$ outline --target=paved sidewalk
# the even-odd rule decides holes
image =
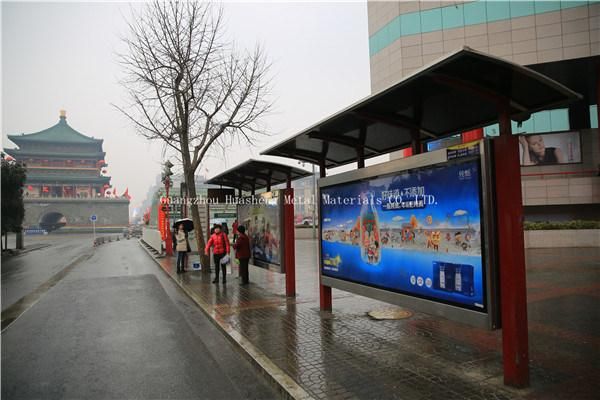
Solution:
[[[600,316],[599,310],[600,284],[600,249],[557,249],[531,250],[527,251],[531,387],[522,391],[502,385],[501,332],[482,330],[416,312],[409,318],[401,320],[372,320],[366,313],[375,310],[398,309],[391,305],[333,289],[333,313],[319,311],[316,241],[296,240],[297,298],[286,299],[284,275],[251,266],[250,286],[239,286],[235,268],[226,285],[211,283],[212,277],[196,271],[175,275],[174,258],[167,257],[155,260],[203,309],[217,325],[278,383],[289,397],[324,399],[386,398],[411,399],[594,399],[600,391]]]

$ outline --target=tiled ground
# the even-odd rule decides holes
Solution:
[[[212,308],[212,315],[237,330],[316,399],[383,398],[416,399],[578,399],[597,398],[600,388],[600,250],[596,249],[569,249],[531,250],[527,251],[531,387],[521,391],[502,385],[501,332],[482,330],[419,313],[405,320],[373,320],[366,315],[369,311],[394,307],[387,304],[337,290],[333,291],[333,312],[320,312],[318,304],[317,254],[316,241],[299,239],[296,243],[298,296],[294,299],[285,299],[284,275],[251,267],[251,286],[238,286],[237,271],[229,276],[227,285],[209,283],[213,278],[198,272],[190,272],[173,278],[190,289]],[[172,273],[172,259],[167,258],[159,260],[166,271]]]

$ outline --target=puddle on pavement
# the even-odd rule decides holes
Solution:
[[[370,318],[376,320],[399,320],[409,318],[414,314],[407,310],[395,308],[394,309],[390,309],[374,310],[367,313]]]

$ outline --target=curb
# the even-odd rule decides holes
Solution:
[[[140,245],[165,274],[204,312],[212,323],[224,333],[226,338],[241,349],[241,353],[258,368],[269,381],[273,385],[277,388],[284,398],[292,400],[312,400],[315,399],[293,379],[276,365],[244,336],[231,327],[227,322],[217,319],[213,307],[205,302],[190,289],[185,286],[165,270],[159,262],[144,244],[143,239],[137,240]]]

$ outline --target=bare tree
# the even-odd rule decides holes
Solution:
[[[269,68],[262,50],[258,45],[253,52],[241,54],[230,44],[223,41],[223,10],[205,2],[155,1],[144,8],[129,25],[129,36],[124,39],[128,51],[120,56],[120,61],[125,70],[126,78],[122,82],[131,99],[131,105],[117,106],[135,125],[138,132],[146,138],[162,140],[175,151],[182,164],[188,197],[196,198],[195,173],[213,146],[236,140],[252,143],[256,134],[262,133],[258,123],[261,117],[269,111],[271,105],[267,100],[270,85],[267,76]],[[197,206],[191,208],[200,253],[206,244]]]

